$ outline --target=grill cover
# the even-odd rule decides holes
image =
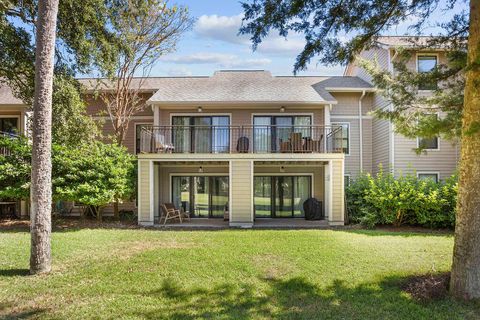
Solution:
[[[324,216],[322,208],[322,202],[318,200],[315,198],[310,198],[305,201],[304,200],[303,206],[305,214],[305,219],[308,220],[319,220],[324,219]]]

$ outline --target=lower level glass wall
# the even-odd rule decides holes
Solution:
[[[254,200],[255,216],[261,218],[261,217],[276,218],[283,218],[304,217],[303,202],[312,196],[312,176],[256,176],[254,179]]]

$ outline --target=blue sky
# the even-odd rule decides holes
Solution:
[[[303,49],[303,38],[299,35],[291,35],[287,40],[274,34],[270,35],[258,48],[256,52],[252,51],[250,42],[247,37],[237,36],[242,17],[242,10],[239,0],[177,0],[176,3],[187,6],[191,14],[196,20],[195,24],[192,30],[185,34],[177,45],[177,50],[159,60],[152,69],[151,76],[172,76],[211,75],[214,71],[222,69],[262,69],[271,71],[275,75],[291,75],[296,55]],[[340,75],[344,72],[342,66],[326,67],[313,62],[306,71],[299,73],[301,75]],[[431,17],[432,23],[444,21],[453,13],[438,10]],[[408,33],[407,27],[410,23],[404,23],[389,31],[389,35],[403,35]],[[459,11],[468,7],[462,2],[456,5],[455,11]],[[434,32],[435,28],[429,28],[427,33]]]

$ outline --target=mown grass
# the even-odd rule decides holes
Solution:
[[[360,232],[325,230],[259,231],[255,230],[195,231],[177,231],[94,229],[53,232],[53,272],[47,276],[28,276],[29,234],[24,231],[0,232],[0,318],[5,318],[96,319],[100,318],[189,319],[209,318],[226,319],[475,319],[480,316],[480,305],[476,303],[461,303],[448,298],[427,302],[418,302],[400,289],[402,283],[412,275],[448,271],[450,267],[453,239],[451,235],[364,231]]]

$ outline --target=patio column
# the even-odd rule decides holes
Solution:
[[[160,111],[159,106],[155,105],[152,105],[153,113],[153,125],[156,126],[160,126]]]
[[[138,163],[138,220],[139,225],[149,226],[154,224],[154,170],[153,161],[145,160],[139,160]]]
[[[229,213],[230,217],[229,222],[230,226],[237,227],[251,228],[253,224],[253,161],[249,160],[232,160],[230,163],[230,183],[229,194],[230,192]]]
[[[344,225],[344,203],[345,199],[344,186],[344,159],[336,159],[330,161],[328,166],[329,168],[330,179],[329,184],[330,193],[329,210],[329,216],[328,220],[330,225]]]

